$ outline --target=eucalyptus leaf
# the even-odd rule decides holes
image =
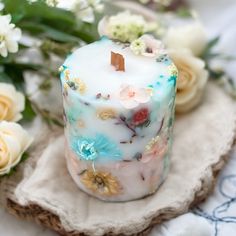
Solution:
[[[60,31],[53,28],[49,26],[41,24],[41,23],[36,24],[32,22],[22,22],[20,25],[21,29],[22,29],[38,37],[40,37],[43,39],[46,37],[53,40],[60,42],[69,43],[77,43],[79,39],[77,39],[79,38],[65,32]]]
[[[219,55],[218,53],[216,54],[212,52],[212,50],[218,43],[220,39],[220,36],[218,36],[209,41],[201,57],[206,60],[209,59],[210,59]]]
[[[192,17],[192,14],[189,8],[187,7],[179,7],[181,8],[177,9],[177,14],[179,17],[186,18]]]

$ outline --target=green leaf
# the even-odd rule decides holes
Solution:
[[[49,58],[49,53],[51,52],[55,54],[64,58],[71,50],[75,45],[72,43],[60,43],[50,40],[44,40],[41,45],[40,48],[42,51],[43,55],[47,58]],[[77,45],[79,45],[78,42]]]
[[[8,80],[9,82],[13,83],[18,90],[24,91],[24,78],[23,74],[25,70],[37,70],[41,68],[39,65],[31,64],[18,63],[7,61],[6,60],[4,65],[3,63],[4,69],[4,73],[5,77],[2,77]]]
[[[214,47],[219,41],[220,40],[220,36],[218,36],[214,38],[208,42],[207,49],[208,50]]]
[[[4,0],[5,7],[4,9],[5,11],[13,16],[13,23],[17,23],[23,19],[31,18],[33,21],[37,21],[48,20],[48,21],[52,20],[56,22],[60,21],[65,22],[68,24],[74,25],[75,23],[73,14],[68,11],[54,7],[51,7],[46,4],[45,1],[37,1],[33,3],[29,3],[29,1],[25,0]]]
[[[0,82],[5,83],[13,83],[12,80],[5,72],[1,71],[0,74]]]
[[[177,14],[178,16],[183,18],[187,18],[192,17],[192,14],[189,8],[185,7],[180,7],[179,9],[178,7]]]
[[[81,39],[86,42],[89,43],[96,40],[98,36],[96,24],[91,24],[85,23],[80,20],[76,18],[75,14],[69,11],[68,11],[54,7],[50,7],[43,1],[38,1],[30,4],[27,0],[4,0],[5,6],[5,14],[11,14],[13,18],[13,21],[16,25],[29,33],[38,37],[44,37],[44,39],[51,39],[57,42],[70,42],[77,43]]]
[[[225,73],[224,71],[220,70],[213,70],[209,68],[208,69],[210,76],[210,78],[217,80],[221,79],[222,77]]]
[[[68,34],[65,32],[60,31],[52,28],[52,27],[39,23],[37,24],[29,22],[23,22],[19,25],[20,27],[20,28],[31,33],[32,34],[42,38],[43,39],[46,37],[53,40],[60,42],[68,43],[72,42],[73,43],[77,43],[79,39],[76,37],[70,34]]]
[[[214,54],[216,53],[212,53],[212,49],[216,46],[220,39],[220,36],[218,36],[209,41],[201,57],[206,60],[209,59],[213,58],[219,55],[218,53]]]
[[[25,122],[29,122],[33,120],[36,116],[36,114],[32,107],[31,103],[28,97],[26,97],[25,105],[25,109],[22,114],[23,116],[23,120],[21,121]]]

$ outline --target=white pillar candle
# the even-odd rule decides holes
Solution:
[[[87,193],[103,200],[114,201],[126,201],[141,198],[147,195],[154,193],[166,177],[168,170],[174,112],[175,92],[177,71],[175,66],[166,54],[161,54],[161,47],[158,52],[154,39],[147,40],[146,48],[142,55],[136,55],[128,45],[114,42],[105,37],[101,40],[83,47],[77,50],[67,58],[61,69],[61,79],[63,91],[65,118],[66,156],[69,172],[78,186]],[[119,71],[110,63],[111,57],[111,52],[120,54],[119,58],[124,59],[125,71]]]

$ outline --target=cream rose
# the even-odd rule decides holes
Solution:
[[[203,26],[199,23],[194,23],[183,26],[173,27],[170,27],[167,31],[166,35],[164,37],[164,42],[168,48],[180,49],[185,48],[189,49],[193,54],[197,56],[201,55],[205,48],[206,48],[207,42],[207,36]]]
[[[1,122],[0,123],[0,175],[3,175],[9,173],[12,168],[18,164],[21,159],[22,155],[30,145],[32,143],[32,139],[29,135],[19,124],[11,122],[3,121]]]
[[[15,87],[13,85],[5,83],[0,83],[0,121],[4,120],[9,121],[17,121],[21,119],[22,117],[21,113],[24,109],[25,105],[25,99],[22,93],[16,91]]]
[[[197,58],[191,54],[188,50],[174,50],[169,53],[178,70],[177,90],[176,95],[176,112],[179,113],[187,112],[195,107],[200,103],[203,93],[205,87],[208,79],[208,73],[205,69],[205,63],[201,59]]]

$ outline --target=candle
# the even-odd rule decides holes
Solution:
[[[177,72],[176,68],[170,59],[160,47],[155,47],[160,43],[149,36],[145,36],[151,44],[146,43],[145,50],[138,54],[130,45],[114,42],[104,37],[98,41],[78,49],[66,59],[61,68],[61,78],[65,116],[66,158],[69,171],[76,184],[85,192],[100,199],[110,201],[126,201],[141,198],[155,192],[167,176],[168,170],[171,145]]]

